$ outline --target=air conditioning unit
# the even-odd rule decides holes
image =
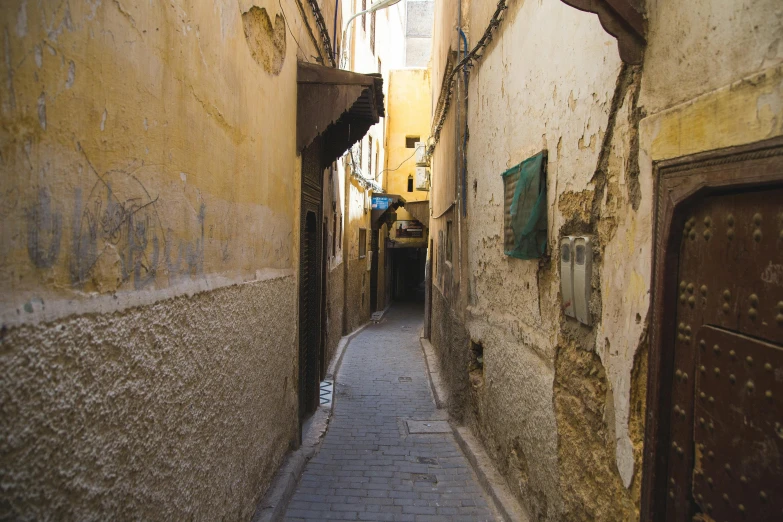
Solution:
[[[426,147],[426,142],[415,142],[415,151],[416,163],[425,163]]]
[[[418,166],[416,168],[415,184],[416,190],[425,191],[430,191],[430,169],[426,167]]]

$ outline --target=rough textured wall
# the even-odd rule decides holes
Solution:
[[[503,214],[502,172],[543,149],[549,150],[548,210],[550,248],[563,233],[595,234],[601,250],[613,241],[618,214],[634,209],[625,175],[627,142],[613,142],[609,129],[617,120],[625,127],[617,134],[628,140],[633,101],[626,81],[619,96],[614,96],[621,67],[613,39],[602,30],[596,19],[554,1],[513,3],[495,41],[471,76],[469,108],[467,254],[470,280],[461,286],[468,298],[465,323],[471,341],[449,347],[459,364],[442,362],[460,375],[447,379],[472,392],[462,394],[465,421],[475,428],[512,486],[536,520],[633,519],[635,492],[625,489],[623,479],[631,481],[635,454],[627,433],[629,381],[603,367],[612,363],[608,349],[596,351],[598,327],[588,328],[567,323],[560,310],[558,263],[522,261],[505,257],[502,244]],[[643,325],[633,321],[634,328],[610,327],[604,334],[623,345],[621,356],[632,363]],[[472,2],[470,8],[471,41],[481,36],[493,6]],[[600,259],[594,272],[597,297],[592,304],[597,323],[602,323]],[[644,306],[634,292],[646,293],[645,286],[628,286],[620,298]],[[436,285],[442,287],[443,275],[438,276],[442,255],[436,254]],[[548,34],[560,34],[563,46],[551,46]],[[633,318],[638,309],[630,306],[622,313]],[[624,339],[637,331],[635,340],[624,347]],[[482,354],[483,365],[473,361],[477,352]],[[600,226],[589,217],[592,211],[600,218]],[[591,478],[576,471],[590,468]],[[615,117],[621,104],[627,112]],[[612,258],[622,263],[628,256]],[[576,55],[564,49],[580,49]]]
[[[643,88],[643,104],[650,115],[666,108],[685,102],[763,70],[779,66],[783,60],[783,8],[778,0],[738,0],[730,2],[717,2],[710,0],[695,0],[688,2],[673,0],[647,1],[649,28],[649,43],[645,54]]]
[[[0,500],[0,518],[7,520],[102,520],[121,513],[128,518],[151,519],[248,520],[285,451],[296,442],[296,330],[290,318],[296,314],[295,279],[291,276],[184,296],[108,314],[75,315],[53,322],[17,327],[3,333],[0,358],[2,419],[0,429],[3,495]]]
[[[328,272],[327,289],[327,346],[326,365],[328,366],[335,354],[335,351],[343,334],[344,294],[345,289],[344,280],[344,270],[341,263],[339,266]]]
[[[574,477],[570,466],[582,463],[606,481],[619,483],[614,455],[614,436],[590,440],[580,431],[595,429],[584,414],[593,402],[598,403],[600,426],[614,434],[610,403],[607,408],[605,388],[588,389],[589,394],[575,395],[556,380],[572,370],[570,362],[561,358],[567,341],[558,334],[565,320],[560,309],[558,262],[517,260],[503,255],[503,195],[502,172],[541,150],[549,150],[548,191],[549,249],[553,250],[567,220],[574,218],[574,210],[557,207],[566,193],[583,193],[589,208],[589,197],[596,189],[593,179],[607,130],[614,88],[620,64],[612,38],[603,32],[598,21],[555,0],[538,3],[526,2],[510,10],[499,37],[471,79],[470,93],[468,163],[469,178],[468,211],[468,246],[471,283],[468,327],[472,339],[483,346],[485,383],[477,396],[479,411],[478,430],[489,447],[496,448],[495,457],[536,520],[578,520],[575,510],[583,503],[609,501],[611,495],[597,485]],[[578,330],[571,344],[578,355],[595,349],[592,332],[570,325]],[[484,27],[490,14],[486,6],[471,6],[472,29]],[[546,35],[554,31],[564,40],[563,46],[551,46]],[[570,233],[594,233],[584,222],[571,226]],[[613,501],[621,503],[624,495],[621,487]],[[618,520],[617,516],[601,517],[595,512],[597,519]],[[578,55],[565,49],[579,49]],[[567,401],[572,409],[561,407]]]
[[[390,302],[391,297],[388,292],[390,291],[386,284],[387,283],[386,276],[387,272],[390,268],[387,264],[387,259],[390,263],[390,258],[386,258],[389,254],[386,244],[389,236],[388,226],[384,224],[380,229],[379,234],[379,250],[378,269],[377,292],[377,306],[378,310],[383,310]]]
[[[760,140],[782,134],[783,84],[780,43],[783,12],[774,1],[740,1],[729,7],[708,2],[649,2],[650,41],[642,67],[620,66],[614,40],[603,31],[594,16],[575,11],[556,0],[512,3],[497,36],[471,75],[469,164],[468,247],[469,280],[461,288],[469,296],[465,322],[471,341],[463,341],[437,325],[437,313],[445,312],[434,289],[432,342],[445,360],[440,363],[452,386],[465,421],[477,430],[495,459],[536,520],[637,520],[645,408],[648,311],[650,291],[653,186],[652,161]],[[500,173],[542,149],[548,149],[548,208],[550,251],[563,234],[591,234],[595,239],[591,310],[594,326],[586,327],[564,317],[561,310],[559,263],[511,260],[502,255],[503,195]],[[443,132],[433,161],[434,215],[450,201],[439,188],[451,182]],[[443,218],[432,223],[436,243],[434,283],[448,296],[452,268],[442,261]],[[470,8],[471,42],[482,33],[493,5],[472,1]],[[460,305],[450,296],[450,314],[460,315]],[[470,360],[479,345],[484,367]],[[444,49],[450,37],[445,34],[434,47]],[[553,33],[563,45],[550,45]],[[433,81],[435,101],[441,83]],[[474,393],[461,392],[467,383]],[[674,60],[686,48],[688,55]]]
[[[369,259],[371,231],[369,210],[365,213],[365,208],[370,208],[365,203],[365,189],[361,188],[355,180],[350,179],[348,183],[348,205],[344,255],[344,263],[346,263],[345,298],[346,307],[345,314],[345,333],[350,333],[370,320],[370,280]],[[366,232],[366,255],[359,258],[359,228],[364,228]]]
[[[105,518],[122,510],[130,518],[243,518],[251,514],[282,454],[296,438],[296,290],[298,173],[295,160],[296,46],[282,30],[282,14],[277,2],[34,2],[15,0],[0,5],[0,77],[0,308],[3,379],[2,518]]]

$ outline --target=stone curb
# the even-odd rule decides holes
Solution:
[[[503,478],[497,470],[481,444],[471,433],[467,427],[452,425],[452,431],[457,442],[470,464],[479,482],[486,493],[492,500],[496,511],[505,522],[529,522],[529,517],[524,509],[512,494]],[[440,376],[438,359],[433,347],[428,339],[420,336],[420,341],[425,358],[429,380],[436,405],[440,409],[446,408],[448,404],[448,396]]]
[[[302,438],[302,445],[287,456],[274,476],[269,488],[259,503],[250,522],[272,522],[282,520],[288,505],[296,489],[297,485],[307,463],[317,452],[320,447],[320,440],[325,436],[335,403],[336,381],[335,377],[339,371],[346,349],[350,341],[372,323],[368,322],[341,339],[336,350],[335,356],[327,371],[327,375],[331,375],[334,382],[331,406],[328,410],[320,409],[314,414],[306,433]]]
[[[420,343],[423,351],[431,388],[437,409],[446,409],[448,405],[448,395],[440,377],[439,367],[439,363],[433,347],[428,339],[420,336]]]
[[[481,444],[470,432],[467,427],[451,425],[456,440],[472,467],[482,487],[492,500],[497,511],[505,522],[530,522],[529,517],[524,509],[512,494],[503,478],[497,470]]]

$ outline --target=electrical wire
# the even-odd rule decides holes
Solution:
[[[507,4],[507,0],[499,0],[495,11],[483,35],[474,48],[460,61],[454,67],[444,80],[439,98],[438,107],[440,113],[439,117],[434,119],[431,134],[433,142],[428,149],[428,154],[432,154],[440,138],[440,133],[444,124],[452,98],[456,75],[460,70],[464,69],[468,71],[473,65],[474,60],[478,62],[484,55],[478,53],[486,48],[492,40],[494,31],[500,24],[502,20],[502,14],[508,8]]]
[[[321,49],[315,36],[308,20],[307,15],[302,4],[302,0],[295,0],[299,10],[302,20],[302,22],[305,27],[306,28],[311,41],[318,55],[317,57],[314,56],[319,64],[324,64],[324,60]]]
[[[300,45],[289,26],[284,10],[282,6],[281,0],[278,0],[286,27],[287,27],[289,32],[297,45],[297,46],[302,53],[304,59],[310,63],[307,59],[307,55]]]
[[[326,24],[320,9],[316,0],[308,0],[309,5],[310,5],[321,37],[322,43],[328,56],[331,66],[336,68],[336,62],[334,58],[334,54],[332,45],[326,25]],[[336,12],[335,14],[335,20],[336,18]]]
[[[404,160],[394,169],[385,169],[381,171],[378,175],[379,176],[386,172],[393,172],[400,169],[405,163],[413,157],[415,156],[416,152],[416,150],[414,150],[413,154],[412,154]],[[377,179],[377,177],[373,179]]]

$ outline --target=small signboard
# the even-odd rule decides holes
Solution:
[[[372,210],[387,210],[392,203],[393,202],[393,198],[386,196],[372,196],[371,205]]]
[[[417,220],[400,220],[395,223],[396,235],[397,238],[423,238],[423,224]]]

